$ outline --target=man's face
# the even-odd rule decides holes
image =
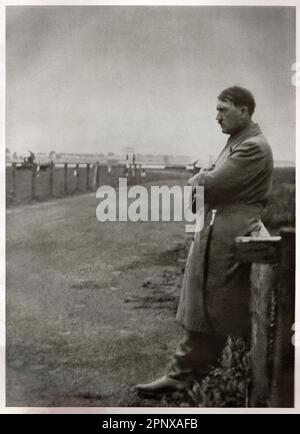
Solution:
[[[242,108],[236,106],[230,101],[222,101],[218,100],[217,106],[216,108],[218,113],[216,119],[220,125],[223,133],[226,134],[231,134],[240,128],[244,120],[244,116]]]

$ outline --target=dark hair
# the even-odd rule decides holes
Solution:
[[[230,101],[236,106],[246,106],[251,117],[254,112],[255,108],[255,101],[253,96],[251,92],[243,87],[234,86],[226,89],[222,91],[218,97],[219,100],[224,101]]]

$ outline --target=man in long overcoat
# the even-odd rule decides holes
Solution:
[[[177,314],[177,320],[184,326],[186,333],[184,341],[180,343],[167,373],[164,377],[151,383],[138,385],[137,391],[153,394],[188,389],[195,378],[206,374],[217,361],[225,344],[227,335],[249,336],[250,326],[249,300],[250,296],[250,266],[236,262],[234,255],[234,241],[237,236],[270,236],[261,220],[261,215],[272,186],[273,158],[271,149],[258,124],[251,120],[256,105],[252,94],[246,89],[236,86],[224,90],[218,98],[216,119],[220,125],[223,133],[230,135],[226,145],[213,166],[203,169],[189,180],[193,186],[204,186],[205,216],[203,229],[195,234],[189,253],[185,271]]]

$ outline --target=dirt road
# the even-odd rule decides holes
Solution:
[[[181,328],[175,323],[175,314],[189,235],[185,234],[183,223],[117,222],[98,223],[95,214],[96,207],[99,202],[94,193],[7,210],[7,283],[6,287],[7,307],[7,406],[101,406],[116,407],[145,405],[134,392],[134,384],[151,380],[162,374],[182,332]],[[159,404],[148,402],[147,406]]]

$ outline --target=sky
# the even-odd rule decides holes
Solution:
[[[227,86],[240,85],[251,90],[255,97],[257,106],[253,120],[259,123],[273,149],[275,160],[295,160],[295,88],[292,84],[292,65],[295,61],[295,9],[291,7],[115,6],[8,6],[6,10],[6,146],[13,152],[24,153],[30,149],[35,152],[116,153],[129,146],[139,153],[189,155],[194,158],[207,159],[209,155],[216,156],[229,138],[222,133],[215,119],[218,94]]]

